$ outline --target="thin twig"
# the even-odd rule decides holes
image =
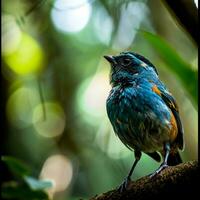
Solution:
[[[25,12],[24,16],[28,16],[30,14],[37,8],[43,4],[44,4],[46,0],[41,0],[37,2],[30,8]]]
[[[38,88],[39,93],[41,104],[42,104],[43,118],[44,122],[46,119],[46,110],[44,102],[45,102],[44,99],[44,95],[43,94],[41,82],[39,77],[37,78]]]

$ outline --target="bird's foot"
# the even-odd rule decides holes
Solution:
[[[126,177],[124,181],[122,183],[118,188],[117,190],[121,193],[127,190],[128,186],[131,181],[130,177]]]
[[[166,164],[161,164],[161,165],[154,173],[150,174],[150,178],[152,178],[156,175],[158,174],[163,170],[169,166]]]

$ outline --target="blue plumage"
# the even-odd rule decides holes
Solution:
[[[178,148],[183,150],[183,130],[180,118],[178,112],[178,108],[175,100],[169,92],[166,87],[159,79],[157,70],[153,64],[141,55],[131,52],[124,52],[117,56],[104,56],[111,64],[111,75],[110,80],[112,87],[106,105],[108,116],[115,132],[122,142],[129,148],[134,150],[136,159],[130,172],[125,182],[120,187],[120,191],[125,188],[134,168],[141,157],[141,152],[144,152],[159,162],[160,159],[159,152],[163,155],[164,160],[160,167],[153,175],[153,176],[158,173],[169,164],[178,164],[180,161],[180,157],[178,153]],[[173,156],[175,159],[169,159]],[[171,163],[167,163],[168,159]]]

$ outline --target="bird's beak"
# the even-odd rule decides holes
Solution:
[[[104,57],[108,62],[112,64],[116,64],[116,62],[114,56],[109,55],[105,55]]]

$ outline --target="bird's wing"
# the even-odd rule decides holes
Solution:
[[[178,106],[175,100],[171,94],[164,88],[160,87],[158,87],[158,89],[160,92],[160,94],[159,94],[168,107],[170,108],[176,120],[177,125],[178,129],[178,133],[177,137],[175,141],[176,145],[177,143],[179,148],[180,149],[182,150],[184,146],[184,142],[183,135],[184,133],[183,128],[179,114],[179,111]]]

